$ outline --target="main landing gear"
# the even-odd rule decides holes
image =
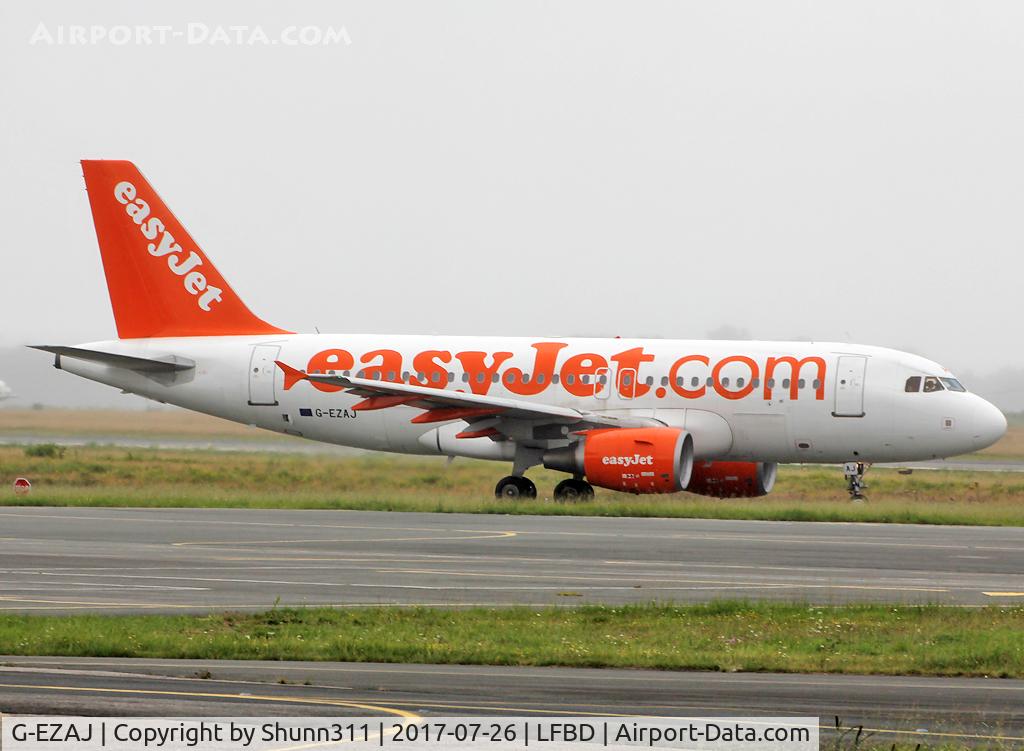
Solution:
[[[536,499],[537,491],[535,484],[527,478],[520,476],[506,476],[499,481],[495,488],[495,497],[500,500]]]
[[[568,503],[591,500],[594,496],[594,489],[589,483],[581,479],[573,478],[563,480],[556,485],[553,495],[556,502]]]
[[[520,476],[506,476],[499,481],[495,489],[495,498],[501,500],[531,500],[537,498],[537,490],[535,484],[527,478]],[[553,495],[556,502],[565,503],[588,501],[594,497],[593,487],[586,481],[576,478],[570,478],[562,481],[556,485]]]
[[[862,462],[847,462],[844,466],[844,474],[847,481],[847,488],[853,502],[863,502],[865,498],[863,491],[867,486],[864,481],[867,465]]]

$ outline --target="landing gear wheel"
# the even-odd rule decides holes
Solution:
[[[583,502],[592,500],[594,496],[594,491],[592,486],[584,480],[572,479],[565,479],[557,484],[554,490],[554,501],[562,503]]]
[[[495,498],[501,500],[508,500],[535,499],[537,495],[537,489],[533,482],[524,477],[508,476],[501,479],[497,484],[495,488]]]
[[[847,488],[853,502],[857,503],[861,503],[866,500],[863,491],[867,486],[863,479],[867,469],[867,465],[862,462],[847,462],[844,466],[844,472],[847,482]]]

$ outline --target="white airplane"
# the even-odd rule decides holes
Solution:
[[[82,165],[119,338],[70,346],[38,346],[56,355],[55,367],[128,392],[266,429],[330,443],[398,453],[472,457],[511,462],[513,472],[496,483],[497,498],[535,498],[537,490],[525,471],[540,465],[570,474],[553,491],[557,500],[585,499],[595,486],[636,493],[667,493],[682,490],[718,497],[757,497],[771,491],[779,462],[846,463],[850,493],[860,498],[865,467],[872,462],[902,462],[947,457],[986,448],[1006,433],[1006,419],[996,407],[966,390],[946,368],[919,356],[885,348],[838,343],[675,340],[296,334],[271,325],[252,314],[133,164],[126,161],[82,161]]]

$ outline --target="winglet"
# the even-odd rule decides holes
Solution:
[[[304,380],[308,380],[308,375],[304,372],[294,368],[281,361],[275,361],[275,364],[281,369],[285,376],[284,383],[284,389],[288,390],[294,386],[297,382]]]

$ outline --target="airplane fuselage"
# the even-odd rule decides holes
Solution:
[[[82,347],[147,357],[169,354],[194,360],[196,368],[178,373],[147,373],[64,357],[62,369],[149,398],[271,430],[335,444],[392,452],[512,459],[512,442],[454,436],[466,425],[459,421],[423,425],[410,422],[420,410],[402,405],[370,412],[352,408],[362,399],[335,385],[302,381],[286,387],[275,361],[293,362],[308,372],[356,376],[572,408],[591,413],[645,417],[692,432],[696,458],[778,462],[901,462],[946,457],[976,450],[992,443],[1005,431],[1005,419],[995,407],[973,394],[944,387],[925,392],[919,385],[925,379],[952,381],[952,375],[935,363],[912,354],[884,348],[839,343],[570,338],[286,334],[282,335],[132,339],[88,343]],[[552,446],[569,441],[570,435],[521,435],[519,443]],[[920,377],[917,391],[908,391],[908,379]]]

